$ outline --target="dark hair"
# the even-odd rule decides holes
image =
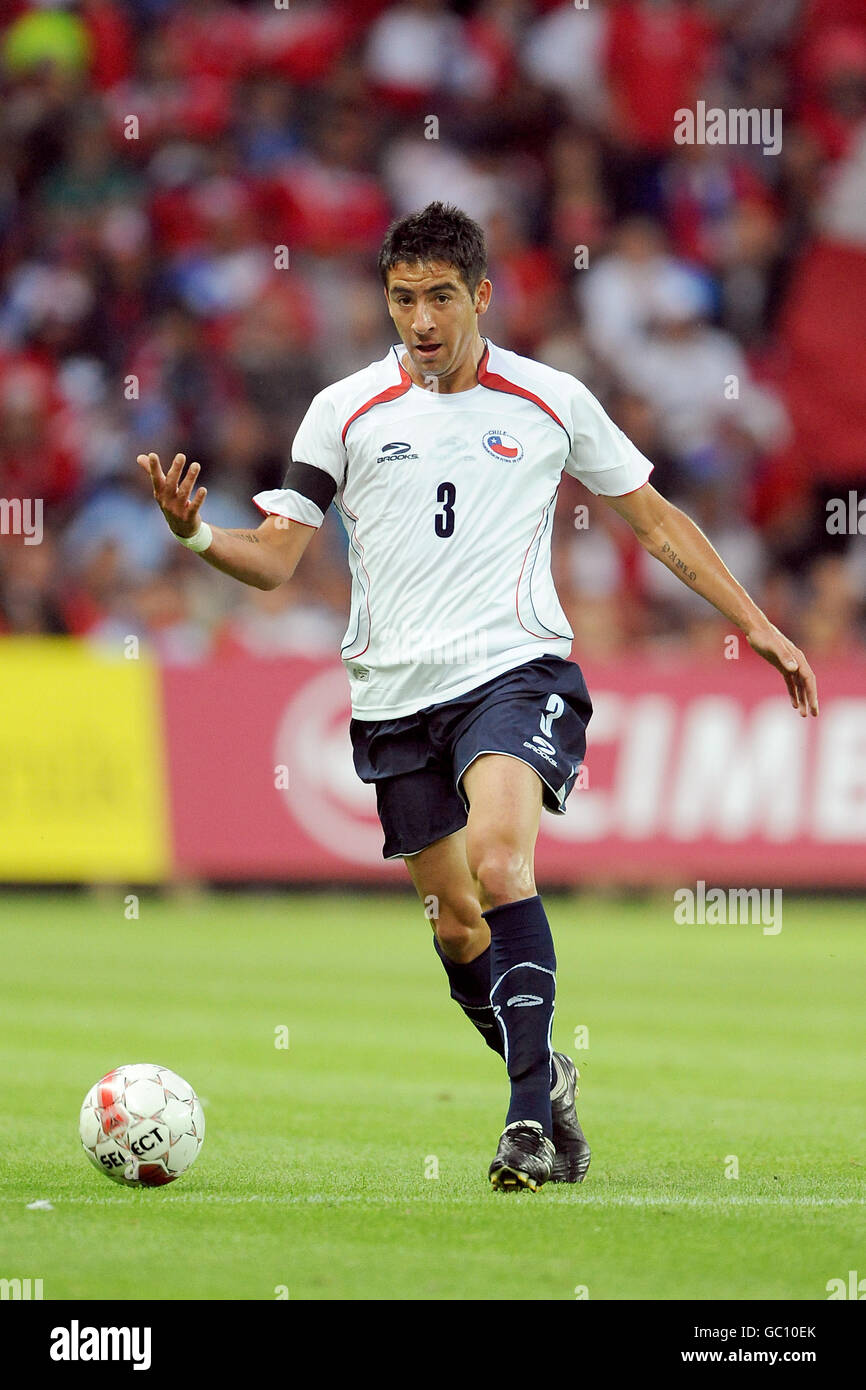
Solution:
[[[400,262],[427,264],[437,261],[456,266],[470,294],[474,294],[487,269],[485,236],[481,226],[458,208],[438,201],[429,203],[422,211],[406,215],[392,224],[385,237],[378,259],[378,269],[387,289],[388,272]]]

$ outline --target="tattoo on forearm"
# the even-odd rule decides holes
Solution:
[[[679,570],[685,578],[692,582],[696,582],[696,572],[688,568],[686,564],[677,554],[673,549],[668,542],[664,542],[662,548],[663,553],[666,554],[671,564]]]

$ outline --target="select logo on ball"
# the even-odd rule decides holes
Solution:
[[[512,462],[519,462],[524,457],[524,449],[519,440],[505,430],[491,430],[485,434],[482,441],[485,449],[491,456],[501,461]]]
[[[202,1106],[192,1087],[176,1073],[163,1066],[149,1063],[124,1065],[103,1076],[87,1093],[80,1112],[79,1131],[85,1153],[94,1166],[114,1181],[129,1186],[161,1186],[172,1182],[188,1170],[197,1157],[206,1131]]]

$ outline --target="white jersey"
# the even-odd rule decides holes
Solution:
[[[507,670],[546,654],[569,656],[573,634],[560,605],[551,577],[551,538],[556,497],[563,468],[597,494],[619,496],[645,484],[653,467],[607,416],[593,395],[576,378],[487,343],[473,389],[442,394],[415,385],[402,363],[403,345],[393,347],[384,359],[326,388],[314,398],[295,438],[284,488],[258,493],[254,500],[261,511],[318,527],[333,499],[346,529],[352,582],[351,611],[341,653],[349,676],[353,716],[365,720],[398,718],[462,694]]]

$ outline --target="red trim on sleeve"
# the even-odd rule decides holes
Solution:
[[[398,359],[401,381],[386,389],[373,397],[352,414],[343,427],[341,434],[341,439],[344,445],[347,432],[352,423],[376,405],[390,402],[398,398],[407,392],[413,383],[411,377]]]
[[[269,511],[265,508],[253,498],[254,505],[266,516],[280,516],[312,529],[318,530],[318,527],[310,523],[303,522],[296,518],[290,517],[286,517],[284,513],[280,513],[275,511]]]
[[[489,345],[486,346],[478,365],[477,376],[479,383],[489,389],[515,395],[531,401],[541,409],[561,427],[569,438],[568,430],[550,406],[545,403],[542,399],[528,390],[510,381],[504,377],[487,369],[487,364],[489,357]]]
[[[649,474],[643,483],[623,494],[598,494],[599,496],[608,497],[624,497],[632,495],[646,485],[649,480]],[[654,468],[654,464],[650,463],[650,474]]]

